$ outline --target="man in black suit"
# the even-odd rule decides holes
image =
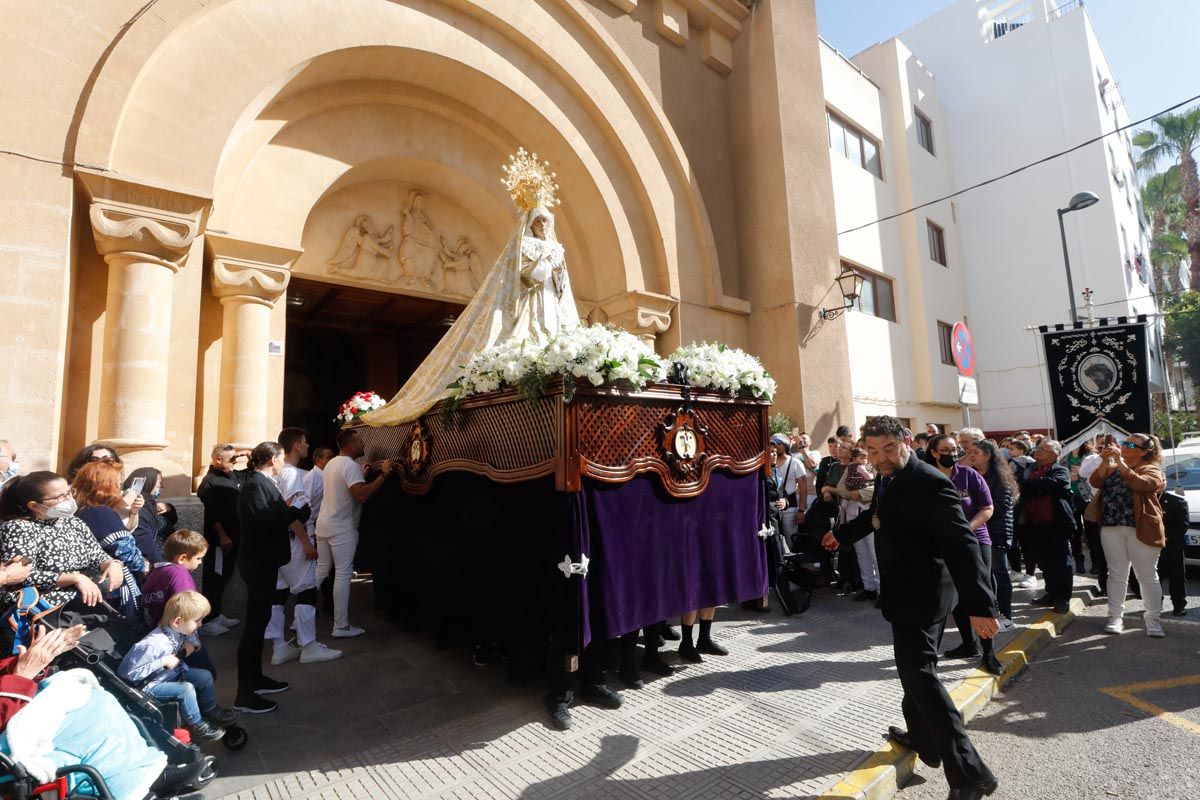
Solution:
[[[892,625],[896,663],[904,693],[902,707],[908,730],[888,729],[892,738],[912,749],[930,766],[944,766],[952,800],[976,800],[995,791],[998,781],[982,761],[965,732],[962,718],[936,674],[937,646],[947,617],[956,604],[967,610],[974,632],[982,638],[992,638],[999,630],[989,570],[984,567],[977,538],[967,524],[958,492],[948,478],[913,455],[900,420],[890,417],[876,417],[863,426],[868,455],[878,475],[871,508],[823,538],[822,544],[831,551],[874,533],[880,573],[880,609]]]

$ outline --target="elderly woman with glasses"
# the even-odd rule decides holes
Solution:
[[[1165,637],[1160,620],[1163,590],[1157,573],[1157,561],[1166,542],[1160,495],[1167,483],[1160,467],[1162,447],[1157,437],[1145,434],[1130,434],[1120,445],[1110,443],[1100,452],[1104,462],[1089,476],[1090,485],[1098,490],[1090,502],[1085,516],[1099,522],[1101,540],[1107,563],[1108,622],[1105,633],[1120,634],[1124,628],[1123,614],[1131,564],[1141,586],[1146,634],[1153,638]]]
[[[84,521],[75,516],[77,505],[65,479],[53,472],[39,471],[7,481],[0,496],[0,515],[6,520],[0,528],[0,564],[29,561],[30,573],[16,588],[32,586],[52,605],[66,604],[78,598],[86,606],[94,606],[102,600],[104,594],[118,589],[123,583],[122,563],[103,550]],[[7,607],[15,602],[15,593],[10,593],[0,605]]]

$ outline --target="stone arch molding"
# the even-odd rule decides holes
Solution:
[[[284,4],[262,0],[217,0],[198,10],[193,0],[164,0],[124,36],[105,62],[83,114],[75,157],[122,175],[214,198],[214,221],[234,207],[250,168],[297,117],[272,120],[270,113],[306,93],[326,92],[332,77],[312,68],[340,56],[359,90],[371,91],[363,82],[396,76],[354,70],[354,55],[375,48],[407,61],[411,69],[401,77],[415,91],[389,94],[456,122],[465,134],[487,140],[497,152],[525,143],[556,163],[579,250],[613,274],[596,288],[596,303],[642,295],[731,307],[740,303],[723,295],[707,212],[681,146],[655,96],[582,0],[551,0],[503,5],[503,16],[486,0],[338,0],[297,0]],[[310,96],[305,114],[327,113],[353,104]],[[237,218],[223,218],[220,230],[238,230]],[[261,149],[245,145],[268,132]],[[282,247],[297,247],[299,241],[274,241]],[[609,242],[594,253],[593,242]]]

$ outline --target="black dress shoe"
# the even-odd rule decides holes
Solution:
[[[1176,617],[1182,617],[1188,615],[1188,610],[1186,604],[1180,605],[1176,605],[1172,611],[1172,615]]]
[[[1059,601],[1051,608],[1055,613],[1064,614],[1068,613],[1070,609],[1068,603]]]
[[[547,707],[550,714],[551,723],[557,730],[564,731],[569,730],[572,725],[572,719],[567,702],[554,702],[547,698]]]
[[[917,751],[908,732],[895,726],[889,726],[887,733],[887,738],[910,750]],[[918,752],[917,754],[921,761],[932,768],[939,768],[942,762],[940,756],[936,755],[923,755]]]
[[[865,589],[853,597],[853,601],[858,602],[878,601],[878,593],[875,591]]]
[[[998,782],[994,777],[982,784],[951,789],[948,800],[981,800],[983,797],[992,795],[998,787]]]
[[[696,648],[699,653],[720,656],[727,656],[730,652],[721,645],[710,639],[701,639],[697,644]]]
[[[1053,606],[1058,602],[1057,599],[1049,595],[1044,595],[1035,599],[1031,600],[1031,605],[1040,606]]]
[[[980,664],[980,668],[992,675],[999,676],[1003,673],[1003,666],[996,657],[994,653],[985,653]]]
[[[664,661],[656,654],[654,658],[644,658],[642,663],[641,670],[665,677],[672,675],[675,670],[672,666]]]
[[[973,658],[979,656],[979,650],[976,644],[969,642],[965,642],[957,647],[947,651],[943,654],[943,658],[950,659],[960,659]]]
[[[583,686],[579,694],[583,699],[596,705],[615,710],[620,708],[623,702],[623,697],[620,692],[611,689],[603,683]]]
[[[639,675],[636,669],[631,668],[629,669],[622,669],[618,672],[618,676],[627,687],[632,690],[639,690],[644,688],[644,684]]]
[[[662,638],[669,641],[677,641],[681,640],[681,634],[673,626],[664,624],[662,627],[661,634]]]
[[[702,663],[703,659],[695,646],[691,642],[686,642],[680,645],[678,652],[679,658],[683,661],[693,663]]]

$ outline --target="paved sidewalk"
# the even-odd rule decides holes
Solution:
[[[1141,601],[1130,599],[1126,605],[1126,632],[1118,637],[1101,633],[1107,616],[1104,602],[1090,606],[1034,664],[970,723],[971,738],[1001,782],[996,798],[1043,798],[1192,800],[1200,796],[1200,772],[1194,767],[1200,737],[1200,663],[1196,660],[1200,644],[1200,573],[1197,569],[1189,586],[1192,611],[1186,618],[1164,617],[1165,639],[1148,639],[1144,632]],[[919,763],[916,778],[896,795],[897,800],[943,800],[946,794],[941,776]]]
[[[625,691],[626,705],[617,712],[575,705],[573,730],[562,734],[549,727],[539,688],[515,689],[505,685],[503,666],[473,667],[466,647],[437,652],[428,633],[408,633],[362,613],[353,616],[370,631],[362,639],[330,642],[348,653],[340,661],[314,665],[287,664],[268,673],[294,683],[274,715],[242,718],[252,740],[244,751],[227,754],[219,744],[210,750],[221,758],[222,777],[206,790],[206,797],[245,800],[296,798],[579,798],[793,798],[818,796],[878,747],[885,727],[902,722],[888,626],[873,607],[821,590],[808,613],[795,617],[721,609],[716,636],[732,654],[681,668],[670,678],[651,680],[642,691]],[[234,634],[209,641],[222,673],[217,683],[221,702],[232,703]],[[975,661],[945,663],[942,678],[952,686],[975,667]],[[1018,592],[1017,622],[1032,622],[1042,611],[1023,604],[1033,593]],[[351,607],[356,611],[370,606],[370,586],[358,585]],[[950,632],[944,646],[958,644],[957,633]],[[1021,631],[1002,635],[1001,644]]]

